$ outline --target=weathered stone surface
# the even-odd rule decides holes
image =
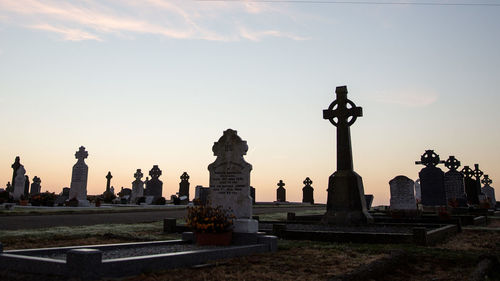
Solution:
[[[312,186],[310,185],[313,183],[311,179],[308,176],[303,182],[305,186],[302,189],[303,193],[303,197],[302,202],[305,203],[309,203],[314,204],[314,196],[313,194],[314,190]]]
[[[278,185],[277,194],[277,202],[286,202],[286,189],[284,187],[286,184],[281,180],[280,180],[277,185]]]
[[[391,210],[417,210],[416,201],[414,195],[414,181],[405,176],[398,176],[390,181],[389,180],[391,198],[390,199],[390,206]]]
[[[73,166],[71,183],[70,186],[70,191],[69,198],[71,199],[75,198],[78,200],[87,200],[87,187],[88,171],[88,167],[83,160],[88,157],[88,153],[89,152],[85,151],[85,147],[81,146],[75,154],[75,158],[77,159],[77,163]]]
[[[25,173],[26,172],[23,165],[20,165],[17,169],[17,174],[15,178],[15,182],[13,194],[13,198],[15,201],[19,200],[24,196],[25,180],[26,180]]]
[[[323,118],[329,120],[337,129],[337,171],[330,176],[328,187],[327,212],[322,222],[334,224],[362,224],[374,221],[367,210],[362,179],[353,169],[353,164],[350,131],[350,126],[355,122],[357,118],[362,116],[362,108],[357,106],[347,98],[347,86],[336,87],[336,93],[337,99],[330,104],[329,108],[323,111]]]
[[[210,182],[209,203],[213,206],[221,206],[225,209],[230,209],[237,219],[248,219],[252,218],[252,199],[250,196],[250,173],[252,169],[252,165],[246,162],[243,157],[246,153],[248,149],[247,143],[240,138],[235,130],[227,129],[219,140],[215,142],[212,148],[215,157],[217,156],[216,160],[207,167],[210,173]]]

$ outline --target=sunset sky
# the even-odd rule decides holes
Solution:
[[[426,149],[433,149],[445,160],[453,154],[465,165],[480,164],[480,168],[493,180],[493,188],[500,182],[500,1],[481,1],[484,5],[448,5],[459,3],[480,3],[472,0],[387,1],[394,4],[346,4],[311,1],[294,2],[121,0],[51,1],[23,0],[0,0],[0,188],[11,180],[13,159],[19,155],[31,180],[35,175],[42,179],[42,191],[59,192],[70,184],[75,152],[83,145],[89,153],[86,163],[89,167],[88,194],[101,194],[105,189],[107,171],[113,174],[112,184],[117,192],[122,187],[130,187],[136,169],[141,168],[145,176],[155,164],[162,170],[163,194],[166,198],[178,191],[179,178],[183,171],[189,172],[192,196],[196,185],[208,186],[209,176],[207,166],[215,160],[211,148],[226,129],[233,128],[249,147],[245,160],[253,165],[251,184],[257,189],[257,201],[275,201],[277,184],[280,179],[285,181],[288,201],[301,201],[304,178],[312,178],[315,202],[326,202],[327,179],[336,170],[335,127],[322,118],[322,112],[335,98],[335,86],[347,85],[350,99],[364,110],[351,129],[355,171],[363,177],[365,193],[375,195],[374,205],[389,204],[389,180],[400,174],[416,179],[421,168],[414,163]],[[416,5],[425,2],[440,5]]]

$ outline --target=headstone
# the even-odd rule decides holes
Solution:
[[[444,161],[440,161],[439,156],[432,150],[427,150],[421,157],[421,161],[416,161],[415,164],[421,164],[426,166],[419,172],[419,176],[421,188],[421,201],[422,205],[427,206],[447,206],[446,195],[444,185],[444,174],[441,169],[436,167],[439,163],[444,163]]]
[[[405,176],[397,176],[389,182],[391,198],[390,199],[390,207],[391,211],[416,211],[417,207],[416,202],[414,195],[414,181]]]
[[[414,189],[415,187],[415,197],[417,202],[420,203],[421,201],[421,190],[420,179],[416,179],[415,182]]]
[[[143,174],[141,171],[141,169],[137,169],[135,174],[134,175],[135,180],[132,183],[132,191],[130,201],[132,203],[136,203],[137,199],[144,196],[144,182],[141,180],[143,176]]]
[[[252,199],[252,204],[255,205],[256,203],[256,191],[254,187],[252,186],[250,186],[250,195]]]
[[[12,193],[15,186],[15,179],[17,175],[17,171],[21,165],[20,162],[20,157],[18,156],[16,156],[15,161],[11,166],[13,170],[13,173],[11,182],[12,190],[6,190]]]
[[[58,196],[55,201],[55,205],[61,205],[65,203],[69,198],[69,196],[70,188],[66,187],[64,187],[62,191]]]
[[[211,190],[207,187],[204,187],[200,185],[197,185],[195,188],[195,197],[194,199],[196,204],[199,204],[204,205],[207,203],[208,199],[209,190]]]
[[[479,164],[474,164],[475,168],[474,171],[474,175],[476,182],[476,187],[480,203],[486,200],[486,196],[482,193],[481,186],[481,177],[483,176],[483,172],[479,169]]]
[[[336,127],[337,133],[337,171],[332,174],[329,178],[328,188],[327,211],[322,222],[337,224],[361,224],[374,221],[366,207],[362,178],[353,169],[353,163],[350,132],[350,126],[353,125],[357,118],[362,116],[362,108],[357,106],[347,98],[347,86],[336,87],[336,98],[323,113],[323,118],[328,120]]]
[[[280,180],[277,185],[278,185],[277,192],[277,202],[286,202],[286,189],[284,187],[286,184],[281,180]]]
[[[16,168],[17,174],[15,178],[15,184],[13,194],[13,198],[16,202],[17,201],[24,197],[25,179],[26,181],[25,175],[25,171],[23,164]]]
[[[366,194],[365,197],[366,205],[368,210],[370,210],[373,202],[374,196],[371,194]]]
[[[146,186],[145,195],[148,196],[153,196],[155,200],[162,197],[162,191],[163,183],[159,178],[163,172],[159,169],[158,165],[154,165],[152,169],[149,172],[150,177],[151,175],[151,180],[148,181]]]
[[[449,156],[444,165],[449,169],[444,175],[444,182],[446,197],[448,204],[454,207],[466,207],[466,197],[465,192],[464,179],[463,174],[456,170],[460,167],[460,161],[453,156]]]
[[[216,160],[207,167],[210,173],[210,182],[209,203],[213,206],[220,206],[231,211],[235,217],[234,224],[234,232],[254,233],[258,231],[258,222],[252,219],[252,199],[250,196],[250,173],[252,169],[252,165],[246,162],[243,157],[248,150],[248,144],[237,135],[237,131],[228,128],[219,139],[212,148]]]
[[[129,196],[126,198],[130,198],[132,190],[129,188],[125,188],[122,186],[120,191],[117,195],[122,198],[126,196]]]
[[[307,178],[303,181],[304,186],[305,185],[302,189],[303,193],[303,197],[302,201],[303,203],[307,203],[314,204],[314,198],[313,194],[314,190],[312,186],[310,185],[313,183],[311,179],[309,177],[305,177]]]
[[[464,167],[461,171],[464,177],[464,182],[466,195],[467,197],[467,201],[469,205],[479,205],[479,196],[478,191],[476,187],[476,181],[477,180],[473,179],[474,174],[474,171],[468,166],[464,166]]]
[[[111,192],[111,188],[110,190],[111,186],[110,183],[113,176],[111,174],[109,170],[108,173],[106,176],[107,181],[106,185],[106,189],[105,192]]]
[[[12,192],[13,187],[10,182],[8,182],[5,189],[6,192]]]
[[[36,176],[33,179],[33,183],[31,184],[31,188],[30,193],[31,195],[38,194],[41,192],[41,179]]]
[[[190,188],[189,178],[190,178],[186,171],[180,177],[181,181],[179,184],[179,198],[184,196],[188,199],[186,200],[181,200],[181,204],[187,204],[189,200],[189,186]]]
[[[79,206],[84,206],[88,204],[87,197],[87,187],[88,171],[88,167],[85,163],[84,159],[88,158],[88,153],[82,145],[75,154],[75,158],[77,159],[77,163],[73,166],[72,175],[69,198],[71,199],[76,198],[79,202]]]
[[[482,189],[483,195],[484,193],[487,199],[490,204],[490,208],[494,209],[496,204],[495,191],[493,187],[489,185],[491,185],[492,181],[489,177],[488,175],[484,175],[482,182],[484,185]]]
[[[27,175],[25,175],[25,179],[24,192],[24,197],[27,198],[28,198],[29,193],[30,183],[29,176]]]

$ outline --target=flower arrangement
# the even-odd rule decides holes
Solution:
[[[223,209],[221,206],[213,207],[207,204],[208,205],[201,205],[190,207],[188,207],[188,212],[186,221],[188,226],[195,232],[200,233],[217,233],[228,232],[231,228],[233,224],[234,215],[230,214],[228,210]]]
[[[33,206],[48,206],[52,207],[54,205],[56,198],[56,197],[55,193],[51,193],[47,191],[47,192],[36,194],[31,197],[31,202]]]

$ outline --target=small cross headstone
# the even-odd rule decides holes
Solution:
[[[159,178],[163,172],[159,169],[158,165],[154,165],[152,169],[149,172],[149,176],[150,174],[151,178],[147,183],[145,192],[145,196],[152,196],[154,200],[158,200],[157,199],[162,197],[162,191],[163,183]]]
[[[138,198],[143,197],[144,193],[144,182],[141,180],[143,176],[143,174],[141,171],[141,169],[137,169],[135,174],[134,175],[135,180],[132,183],[132,190],[130,200],[131,203],[137,203]]]
[[[493,187],[491,186],[492,182],[488,175],[484,175],[484,177],[482,180],[482,182],[484,185],[482,189],[483,195],[484,193],[487,198],[487,199],[490,204],[490,208],[492,208],[494,209],[496,204],[495,191]]]
[[[313,183],[311,179],[308,176],[303,182],[304,186],[305,185],[302,189],[303,193],[303,197],[302,201],[303,203],[307,203],[314,204],[314,198],[313,194],[314,190],[312,186],[310,185]]]
[[[460,161],[453,156],[449,156],[444,165],[449,169],[444,175],[444,183],[447,201],[449,205],[456,207],[466,207],[466,203],[465,188],[463,174],[456,170],[460,167]]]
[[[88,153],[82,145],[75,154],[75,158],[77,159],[77,163],[73,166],[71,182],[70,186],[70,190],[69,199],[76,198],[79,202],[79,206],[88,206],[87,195],[88,166],[86,165],[84,160],[88,157]]]
[[[390,181],[389,180],[391,198],[390,199],[390,207],[392,211],[416,211],[417,207],[416,202],[414,195],[414,181],[405,176],[398,176]]]
[[[41,191],[41,179],[39,177],[35,176],[31,185],[30,195],[32,195],[39,194]]]
[[[468,204],[473,205],[479,205],[479,194],[476,185],[476,181],[477,180],[473,179],[474,174],[474,171],[468,166],[464,166],[461,172],[463,174],[464,178],[465,191],[466,193]]]
[[[24,195],[25,181],[26,180],[25,176],[25,172],[26,172],[23,165],[20,165],[17,169],[17,174],[15,178],[15,182],[13,194],[13,199],[16,201],[20,200]]]
[[[362,108],[355,105],[352,101],[347,98],[347,86],[341,86],[336,88],[336,98],[323,113],[323,119],[327,119],[336,127],[337,135],[337,171],[329,177],[327,205],[327,211],[322,222],[336,224],[361,224],[371,222],[374,220],[367,210],[362,179],[353,169],[353,164],[351,143],[350,128],[358,118],[362,116]]]
[[[419,173],[420,184],[421,188],[421,201],[422,205],[427,206],[447,206],[445,187],[444,186],[444,174],[441,169],[436,167],[439,164],[445,162],[440,160],[439,156],[432,150],[426,150],[424,154],[421,157],[421,161],[416,161],[415,164],[421,164],[425,166]]]
[[[183,200],[181,200],[181,204],[188,204],[189,200],[189,186],[190,188],[189,178],[190,178],[186,171],[180,177],[181,181],[179,184],[179,198],[184,197],[186,198]]]
[[[106,186],[106,190],[104,191],[109,192],[110,192],[110,186],[111,188],[110,182],[111,184],[111,179],[114,177],[112,176],[110,171],[108,171],[108,174],[106,176],[107,181]]]
[[[286,184],[281,180],[280,180],[277,185],[278,186],[277,191],[277,202],[286,202],[286,189],[284,187]]]

